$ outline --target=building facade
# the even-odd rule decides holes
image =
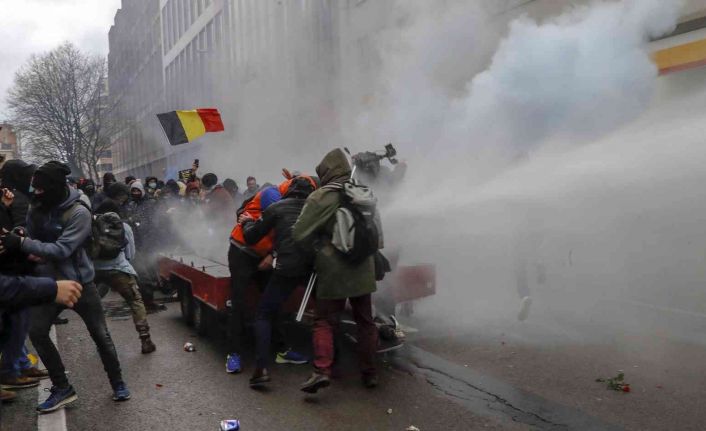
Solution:
[[[154,172],[159,173],[165,169],[164,151],[161,139],[161,133],[155,118],[155,113],[162,111],[164,106],[164,87],[162,61],[162,38],[159,0],[123,0],[121,7],[116,14],[114,23],[109,32],[109,53],[108,57],[109,89],[111,100],[117,107],[117,117],[121,124],[119,131],[113,138],[110,157],[102,157],[101,164],[104,172],[109,166],[115,174],[124,176],[130,174],[142,177]]]
[[[7,160],[20,158],[21,150],[17,135],[12,125],[7,123],[0,123],[0,164]]]
[[[296,144],[303,139],[323,142],[333,139],[343,119],[349,119],[374,98],[376,89],[366,85],[379,70],[383,61],[376,50],[377,36],[404,24],[405,17],[393,1],[356,0],[123,0],[110,33],[109,76],[110,94],[118,105],[123,128],[113,139],[111,168],[118,175],[173,177],[206,151],[226,152],[234,148],[277,148],[297,160]],[[221,111],[227,131],[187,145],[169,147],[154,114],[180,109],[192,109],[213,106]],[[496,39],[500,38],[511,21],[523,15],[542,20],[557,15],[569,6],[587,4],[590,0],[481,0],[478,4],[497,30]],[[706,39],[706,0],[686,0],[681,25],[673,35],[653,44],[655,52]],[[659,67],[694,68],[706,61],[706,42],[686,48],[690,56],[683,62],[683,49],[660,54],[667,61]],[[246,164],[239,160],[220,160],[212,156],[219,168],[242,168]],[[268,154],[256,151],[246,153],[252,165],[260,166]],[[459,0],[434,0],[442,4],[453,4]]]

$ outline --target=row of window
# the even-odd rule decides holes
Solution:
[[[162,10],[162,16],[163,36],[165,47],[165,52],[170,50],[187,30],[211,4],[213,0],[169,0]]]

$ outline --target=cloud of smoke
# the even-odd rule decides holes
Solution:
[[[447,79],[444,69],[459,70],[461,50],[444,48],[454,28],[430,25],[436,18],[412,14],[404,31],[381,44],[386,62],[381,83],[385,96],[364,119],[366,127],[382,136],[400,138],[402,153],[409,153],[410,171],[405,185],[384,215],[389,239],[402,248],[406,262],[433,261],[438,267],[439,294],[422,308],[424,317],[468,321],[481,316],[513,316],[527,284],[532,295],[559,305],[558,310],[585,310],[605,299],[646,302],[654,306],[693,308],[687,301],[666,300],[677,292],[690,296],[704,281],[692,248],[679,241],[695,233],[693,228],[704,208],[687,200],[683,190],[693,189],[701,175],[689,160],[703,156],[691,119],[681,119],[678,124],[659,124],[674,109],[684,110],[680,104],[702,105],[698,96],[668,103],[663,98],[653,99],[656,89],[664,87],[650,58],[647,42],[674,29],[680,10],[679,1],[629,1],[596,3],[572,9],[562,16],[539,24],[525,17],[512,22],[485,72]],[[467,47],[494,45],[482,39],[488,32],[464,29]],[[400,41],[425,41],[405,50],[387,48]],[[450,1],[448,11],[471,10],[478,7]],[[676,141],[681,150],[666,150],[663,143]],[[436,59],[432,68],[425,59]],[[409,67],[419,60],[419,69]]]

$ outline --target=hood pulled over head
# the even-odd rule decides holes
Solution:
[[[320,179],[322,186],[333,182],[343,182],[351,178],[351,168],[346,155],[343,150],[338,148],[329,152],[322,160],[316,168],[316,172]]]
[[[26,195],[29,193],[32,177],[36,169],[35,165],[27,163],[18,159],[15,159],[5,162],[0,170],[1,187],[19,191]]]
[[[71,173],[71,169],[64,163],[56,161],[51,161],[38,168],[34,174],[31,185],[35,190],[34,198],[35,202],[39,203],[45,208],[54,208],[64,201],[68,195],[67,191],[68,189],[66,177]],[[41,193],[36,192],[41,189]]]

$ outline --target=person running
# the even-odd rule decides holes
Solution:
[[[119,217],[119,209],[116,203],[110,199],[103,202],[95,211],[97,218],[107,214],[105,223],[111,223],[107,218],[111,217],[122,224],[122,237],[123,248],[119,250],[117,256],[111,259],[94,259],[93,263],[96,273],[95,279],[97,284],[104,283],[123,297],[130,308],[135,326],[141,341],[141,354],[148,354],[155,351],[156,347],[151,339],[146,309],[137,284],[137,274],[129,261],[135,257],[135,244],[133,232],[129,225],[121,221]],[[106,231],[119,231],[111,226],[107,225]]]
[[[33,204],[28,212],[27,237],[22,237],[12,232],[0,238],[0,245],[10,252],[20,250],[37,260],[37,275],[50,277],[57,280],[72,280],[81,284],[83,289],[82,297],[73,308],[84,322],[96,346],[113,391],[113,401],[124,401],[130,398],[130,393],[123,379],[117,352],[106,323],[103,309],[94,280],[94,269],[83,246],[91,233],[92,219],[90,211],[80,202],[78,191],[68,189],[66,178],[71,172],[70,168],[61,162],[51,161],[38,168],[32,180],[34,191]],[[48,370],[52,384],[50,396],[36,408],[43,413],[54,411],[77,400],[76,392],[70,384],[60,355],[49,335],[52,322],[63,308],[57,304],[44,304],[32,309],[30,339]]]

